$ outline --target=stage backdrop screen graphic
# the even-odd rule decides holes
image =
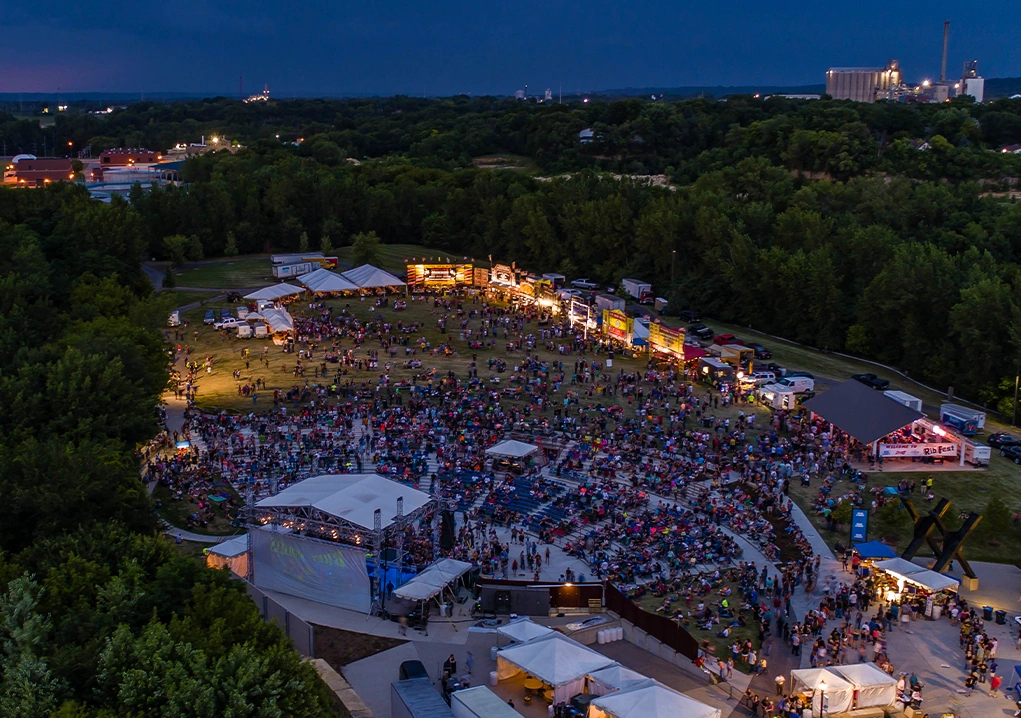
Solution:
[[[371,605],[370,586],[364,550],[338,544],[262,530],[254,530],[252,538],[255,583],[257,587],[291,595],[326,604],[368,613]]]

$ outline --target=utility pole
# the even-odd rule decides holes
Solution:
[[[1021,382],[1021,365],[1019,365],[1016,374],[1012,419],[1011,425],[1016,427],[1017,408],[1018,396],[1019,382]]]
[[[675,279],[675,271],[674,273],[675,266],[676,254],[676,250],[672,250],[671,273],[671,288],[673,287]]]

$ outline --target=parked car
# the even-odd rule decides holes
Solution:
[[[557,292],[558,297],[562,300],[568,302],[574,297],[579,296],[582,294],[581,290],[575,289],[562,289]]]
[[[757,343],[749,343],[745,345],[753,350],[755,359],[768,359],[772,357],[772,353],[762,345]]]
[[[611,285],[609,285],[605,287],[605,292],[611,294],[615,294],[616,292],[616,287]]]
[[[814,380],[814,375],[809,372],[803,371],[785,370],[782,377],[789,378],[798,377],[809,378]]]
[[[739,339],[734,335],[729,333],[715,336],[713,342],[719,345],[742,345],[743,341]]]
[[[1000,448],[1000,456],[1006,458],[1016,464],[1021,464],[1021,446],[1008,446]]]
[[[571,286],[579,289],[588,290],[594,290],[598,288],[598,284],[589,280],[588,278],[580,278],[571,282]]]
[[[888,389],[890,384],[889,380],[883,379],[872,373],[855,374],[851,378],[875,390],[884,390]]]
[[[792,377],[788,375],[776,382],[780,386],[784,387],[796,394],[801,394],[809,392],[814,392],[814,379],[800,376]]]
[[[677,316],[690,324],[698,323],[702,317],[699,312],[692,310],[681,310]]]
[[[224,307],[220,309],[219,315],[221,319],[225,319],[231,316],[231,309]]]
[[[755,370],[754,372],[745,375],[739,380],[742,385],[751,386],[762,386],[768,384],[774,383],[778,380],[776,376],[772,371],[762,370]]]
[[[990,435],[986,441],[987,445],[994,448],[1001,448],[1017,446],[1021,446],[1021,440],[1011,435],[1004,433],[995,433]]]
[[[216,320],[216,316],[213,310],[210,309],[205,312],[203,320],[204,324],[214,324]]]
[[[688,327],[688,332],[703,340],[712,338],[714,333],[712,329],[701,323],[697,323]]]
[[[235,317],[228,317],[215,323],[214,327],[219,330],[226,329],[232,329],[243,323]]]
[[[763,369],[773,372],[778,378],[784,376],[786,370],[780,365],[774,362],[771,362],[760,365]]]

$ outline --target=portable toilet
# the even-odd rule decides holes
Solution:
[[[243,323],[237,325],[237,332],[238,338],[246,339],[251,338],[253,335],[251,324]]]

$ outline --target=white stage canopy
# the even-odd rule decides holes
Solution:
[[[837,672],[854,687],[858,694],[855,708],[878,707],[892,705],[897,699],[897,680],[892,677],[873,663],[859,663],[847,665],[835,666],[829,669]]]
[[[516,458],[522,458],[538,451],[539,447],[535,445],[515,440],[506,440],[494,445],[486,450],[486,455],[493,456]]]
[[[419,601],[427,600],[440,593],[448,585],[455,581],[472,568],[471,563],[450,559],[444,559],[426,568],[406,583],[394,591],[394,595],[402,599]]]
[[[428,503],[432,499],[425,493],[375,474],[330,474],[307,479],[291,486],[277,494],[258,501],[256,506],[260,508],[313,508],[369,531],[373,529],[375,508],[382,509],[381,527],[385,529],[395,522],[398,497],[404,497],[404,514],[410,514]]]
[[[264,288],[244,296],[245,299],[274,301],[288,297],[297,296],[301,295],[305,290],[299,287],[295,287],[286,283],[282,283]]]
[[[554,703],[565,702],[575,695],[583,692],[586,674],[614,663],[611,659],[588,648],[555,631],[551,636],[513,645],[499,651],[497,655],[498,679],[505,680],[525,671],[554,688]]]
[[[316,293],[327,293],[347,291],[357,291],[360,287],[341,275],[324,268],[320,268],[310,273],[301,276],[297,279],[303,286]]]
[[[361,266],[348,271],[344,272],[342,276],[356,285],[360,288],[366,289],[391,287],[396,286],[405,286],[405,282],[393,275],[383,270],[367,264]]]
[[[839,675],[823,668],[811,668],[791,671],[790,691],[794,693],[813,691],[812,705],[813,715],[822,715],[821,701],[824,694],[826,699],[826,714],[841,713],[851,710],[854,694],[854,686]]]
[[[514,620],[503,626],[497,627],[497,633],[517,643],[523,643],[538,638],[547,636],[555,632],[551,629],[545,626],[535,623],[528,618],[523,618],[518,620]]]
[[[610,666],[588,674],[589,684],[589,693],[598,696],[607,694],[617,690],[627,688],[648,680],[648,677],[618,664]]]
[[[590,704],[588,718],[721,718],[721,710],[700,702],[651,679],[644,682],[594,699]]]

